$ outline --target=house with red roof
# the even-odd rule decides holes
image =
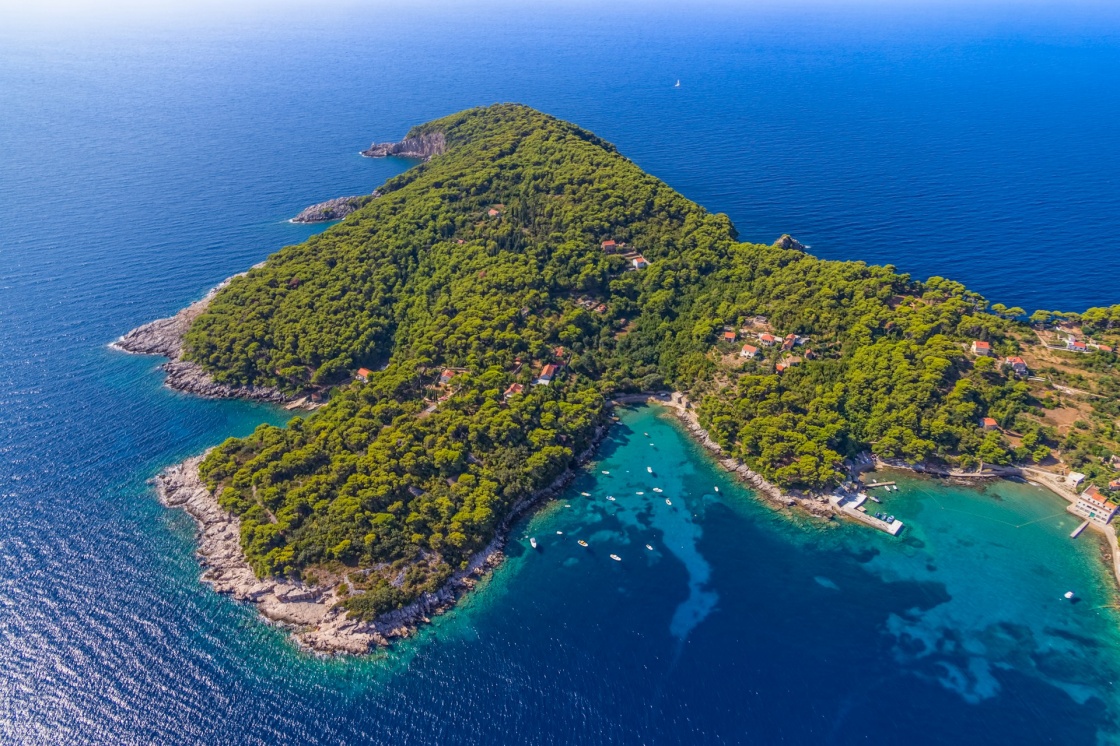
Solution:
[[[971,346],[971,351],[974,355],[987,357],[991,355],[991,347],[989,342],[981,340],[975,340]]]
[[[523,385],[519,383],[514,383],[508,387],[505,391],[502,398],[508,400],[512,395],[523,393],[524,389]]]
[[[771,346],[776,343],[777,339],[775,336],[769,333],[764,333],[759,336],[760,343],[764,346]]]
[[[538,378],[534,383],[541,385],[549,385],[553,379],[559,368],[556,364],[548,364],[543,367]]]
[[[649,266],[649,262],[641,255],[639,255],[634,257],[631,261],[633,267],[637,270],[641,270],[646,268]]]
[[[745,344],[740,351],[740,357],[751,359],[755,358],[759,354],[759,349],[753,345]]]
[[[356,377],[365,383],[369,378],[374,372],[366,368],[362,367],[357,370]]]
[[[994,418],[990,417],[984,417],[981,421],[981,425],[982,429],[987,430],[998,430],[998,422]]]
[[[455,372],[449,369],[446,369],[442,371],[439,381],[439,386],[444,386],[448,384],[453,378],[455,376]]]
[[[783,341],[782,348],[783,351],[791,350],[797,341],[797,335],[792,333],[785,336]]]
[[[1086,343],[1071,336],[1067,338],[1067,349],[1077,352],[1087,352],[1088,350]]]
[[[735,342],[737,339],[737,333],[733,330],[727,330],[722,333],[722,340],[729,342]]]
[[[601,249],[607,252],[611,252],[615,251],[619,247],[616,241],[609,239],[601,242]]]
[[[1012,369],[1017,376],[1022,377],[1029,375],[1029,369],[1024,360],[1020,357],[1016,356],[1007,359],[1007,363]]]

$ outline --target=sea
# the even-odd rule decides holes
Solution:
[[[149,480],[164,466],[290,413],[260,404],[199,399],[165,389],[154,358],[115,353],[107,344],[133,326],[174,312],[226,277],[324,228],[286,222],[308,203],[369,191],[413,163],[359,158],[360,148],[402,136],[411,125],[476,105],[517,100],[587,127],[693,200],[730,216],[744,239],[769,242],[789,232],[822,257],[890,264],[916,277],[947,276],[1009,306],[1077,311],[1120,302],[1120,85],[1120,13],[1114,4],[1025,2],[615,4],[584,2],[534,3],[124,4],[45,2],[5,9],[0,38],[0,736],[2,744],[581,744],[1120,743],[1120,596],[1092,533],[1073,541],[1063,500],[1031,484],[1003,482],[972,490],[896,472],[880,506],[907,524],[898,538],[846,523],[825,523],[774,509],[728,477],[658,406],[627,408],[600,452],[563,495],[515,527],[506,562],[460,604],[409,640],[364,658],[321,658],[299,651],[282,631],[200,582],[192,520],[158,505]]]

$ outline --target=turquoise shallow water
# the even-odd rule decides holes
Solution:
[[[538,13],[386,5],[370,13],[345,5],[232,19],[213,6],[199,22],[81,24],[61,16],[36,29],[0,23],[0,365],[0,741],[7,743],[855,743],[1090,743],[1117,740],[1118,598],[1089,535],[1071,543],[1061,501],[1027,485],[1000,484],[980,493],[902,476],[888,508],[909,524],[902,538],[780,515],[731,484],[654,409],[633,411],[569,494],[518,528],[542,540],[537,553],[519,538],[490,582],[412,641],[368,660],[323,660],[299,654],[280,631],[199,583],[191,520],[157,505],[147,480],[163,466],[286,414],[264,407],[183,397],[162,388],[155,360],[112,353],[105,344],[134,325],[173,312],[225,277],[320,229],[284,222],[309,202],[367,191],[411,164],[358,158],[357,150],[462,107],[518,99],[589,127],[698,203],[727,212],[746,238],[769,240],[789,230],[825,256],[891,262],[917,275],[948,274],[1009,305],[1075,308],[1117,301],[1110,277],[1117,272],[1117,19],[1115,5],[1010,12],[996,4],[941,13],[927,9],[558,7]],[[1074,606],[1056,600],[1071,588],[1083,599]]]

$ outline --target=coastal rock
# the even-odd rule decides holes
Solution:
[[[289,222],[303,224],[340,220],[363,206],[371,199],[381,195],[376,191],[371,195],[362,195],[336,198],[307,207]]]
[[[171,359],[159,368],[166,373],[166,385],[176,390],[212,398],[238,398],[276,403],[285,403],[289,398],[276,388],[256,386],[236,386],[217,382],[197,364],[183,359],[182,340],[195,319],[205,310],[216,294],[234,279],[246,273],[239,273],[218,284],[202,298],[170,317],[153,321],[131,330],[110,344],[111,348],[130,353],[158,355]]]
[[[159,366],[167,375],[166,380],[167,385],[176,390],[210,398],[236,398],[275,403],[283,403],[288,401],[288,397],[275,388],[259,386],[240,386],[218,383],[197,363],[181,360],[174,360]]]
[[[374,143],[367,150],[361,151],[361,155],[368,157],[385,157],[392,156],[410,158],[418,158],[427,160],[446,151],[446,141],[442,132],[434,132],[406,138],[400,142],[390,143]]]
[[[791,249],[799,251],[805,251],[807,247],[788,234],[783,234],[774,244],[774,246],[784,249]]]
[[[128,332],[110,345],[112,348],[131,353],[159,355],[176,360],[180,358],[183,337],[193,322],[206,308],[217,293],[231,282],[232,276],[214,287],[201,299],[189,305],[172,316],[147,323]]]

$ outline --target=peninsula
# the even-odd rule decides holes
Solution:
[[[610,399],[657,390],[677,391],[691,429],[766,495],[828,510],[824,496],[847,480],[857,455],[964,472],[1028,462],[1057,474],[1074,468],[1101,491],[1113,487],[1120,391],[1115,351],[1120,308],[1032,316],[987,301],[958,282],[935,277],[921,283],[889,266],[819,260],[788,235],[769,245],[741,242],[727,215],[709,213],[642,170],[587,130],[519,105],[505,104],[465,111],[415,128],[398,144],[375,145],[363,155],[417,157],[423,161],[362,199],[342,222],[232,279],[180,315],[141,327],[116,342],[124,350],[167,355],[170,385],[206,395],[326,402],[320,409],[283,427],[265,426],[164,472],[157,482],[165,503],[186,507],[202,525],[206,580],[295,628],[298,640],[316,650],[358,652],[402,635],[451,602],[501,556],[502,542],[514,516],[559,489],[580,460],[590,456],[608,424]]]

